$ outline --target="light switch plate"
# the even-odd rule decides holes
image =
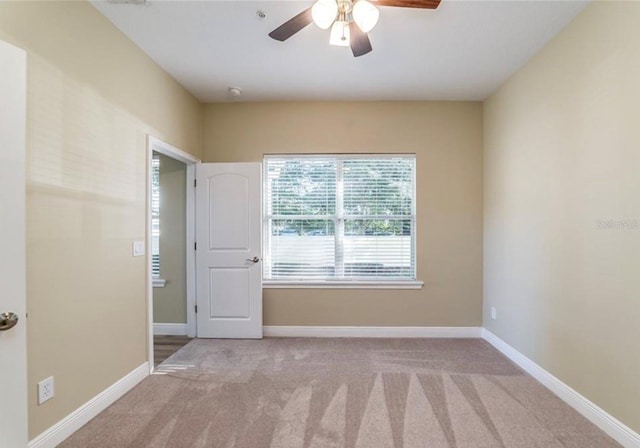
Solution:
[[[145,254],[145,241],[143,240],[137,240],[133,242],[133,256],[135,257],[140,256],[144,256]]]

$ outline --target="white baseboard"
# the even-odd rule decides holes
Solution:
[[[28,448],[54,448],[70,436],[76,431],[125,394],[145,378],[149,375],[149,364],[146,362],[115,383],[64,418],[29,442]]]
[[[361,337],[384,338],[398,337],[403,338],[483,338],[560,398],[579,412],[594,424],[626,448],[640,448],[640,435],[567,385],[486,329],[479,327],[348,327],[264,326],[264,336],[271,337]],[[149,375],[149,366],[146,362],[29,442],[28,448],[54,448]],[[186,335],[186,324],[159,324],[184,326]]]
[[[568,404],[615,440],[626,448],[640,448],[640,435],[579,393],[502,340],[487,329],[483,329],[482,337],[511,360]]]
[[[188,325],[185,323],[153,323],[153,329],[154,335],[175,335],[186,336],[188,333]]]
[[[366,338],[478,338],[482,337],[482,327],[366,327],[344,326],[264,326],[263,331],[264,337],[320,337],[324,338],[339,337]]]

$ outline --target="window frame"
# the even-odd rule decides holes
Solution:
[[[268,179],[268,160],[273,159],[280,160],[284,159],[299,160],[303,159],[318,160],[334,159],[338,162],[336,166],[336,193],[335,214],[330,216],[320,215],[313,218],[332,220],[334,224],[335,267],[344,269],[344,225],[346,220],[351,219],[371,218],[392,219],[411,219],[411,245],[414,273],[413,278],[392,277],[388,279],[380,278],[339,278],[333,279],[329,278],[307,279],[302,278],[280,279],[273,279],[265,278],[265,271],[263,267],[263,288],[270,288],[296,289],[305,288],[358,289],[421,289],[425,283],[417,279],[418,268],[416,235],[417,225],[417,159],[416,154],[403,153],[395,154],[391,153],[377,154],[360,153],[362,154],[272,154],[264,155],[263,162],[263,189],[262,200],[263,204],[262,223],[264,244],[263,249],[263,260],[270,260],[269,255],[270,248],[269,221],[280,219],[303,219],[302,215],[267,215],[268,205],[267,185]],[[343,173],[342,166],[342,161],[355,159],[409,159],[414,161],[412,203],[412,214],[408,217],[404,215],[397,216],[357,215],[345,215],[343,208],[344,192],[338,193],[342,186]]]

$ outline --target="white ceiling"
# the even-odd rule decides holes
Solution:
[[[329,46],[329,32],[311,25],[283,43],[267,37],[270,31],[311,5],[314,1],[149,1],[148,6],[95,1],[94,6],[179,82],[203,102],[287,100],[484,100],[578,14],[587,3],[582,1],[465,1],[443,0],[437,11],[382,7],[378,25],[370,34],[373,52],[358,58],[353,57],[349,48]],[[238,99],[231,97],[227,90],[231,86],[241,87],[244,94]],[[267,18],[262,20],[257,17],[257,10],[265,11]]]

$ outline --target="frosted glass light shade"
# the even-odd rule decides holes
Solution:
[[[319,0],[312,6],[312,18],[314,22],[319,28],[324,29],[328,29],[332,24],[336,18],[338,11],[338,6],[335,0]]]
[[[350,46],[350,31],[348,22],[344,21],[336,21],[333,25],[331,30],[330,39],[330,44],[337,46]]]
[[[353,18],[355,22],[362,31],[366,33],[372,30],[378,22],[379,16],[379,10],[369,2],[365,0],[358,0],[353,7]]]

